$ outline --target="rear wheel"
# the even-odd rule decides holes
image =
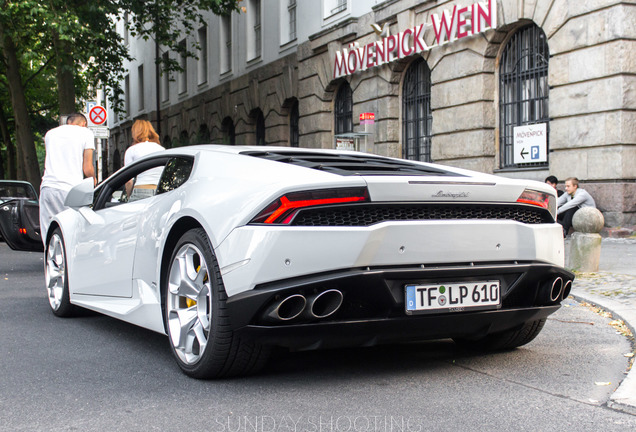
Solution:
[[[538,320],[524,323],[521,327],[503,332],[490,334],[480,339],[466,339],[458,338],[454,339],[455,343],[464,348],[483,351],[493,351],[511,349],[524,345],[535,339],[542,329],[546,321],[546,318]]]
[[[163,283],[166,326],[173,354],[182,370],[189,376],[204,379],[236,375],[242,375],[255,372],[263,366],[269,354],[269,350],[256,343],[242,340],[234,335],[230,325],[229,317],[226,307],[227,297],[216,259],[204,229],[198,228],[186,232],[176,244],[171,257],[167,275]]]
[[[46,250],[45,277],[49,302],[51,308],[54,314],[61,317],[68,317],[73,315],[75,311],[75,307],[70,302],[70,297],[68,285],[67,268],[67,263],[64,240],[60,228],[55,228],[48,242]]]

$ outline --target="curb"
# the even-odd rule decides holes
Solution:
[[[582,301],[589,303],[611,312],[614,318],[623,320],[629,328],[634,336],[636,336],[636,305],[629,306],[609,298],[597,295],[573,288],[571,294],[575,300]],[[634,415],[636,415],[636,362],[626,377],[616,391],[611,395],[607,405],[611,408]]]

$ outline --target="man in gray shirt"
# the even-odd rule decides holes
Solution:
[[[580,181],[575,177],[570,177],[565,180],[565,188],[566,192],[559,197],[557,201],[557,220],[563,227],[565,238],[572,226],[572,220],[574,215],[579,208],[588,207],[592,207],[596,208],[595,202],[591,195],[586,191],[578,187]]]

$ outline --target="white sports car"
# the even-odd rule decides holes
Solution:
[[[556,311],[569,292],[574,275],[563,268],[564,246],[561,227],[556,222],[555,190],[543,183],[502,178],[449,167],[352,152],[294,148],[207,146],[177,148],[154,154],[121,169],[94,189],[90,179],[71,190],[65,203],[71,208],[54,217],[46,236],[46,287],[51,308],[57,316],[72,316],[75,307],[90,309],[167,335],[177,362],[186,374],[200,379],[251,373],[261,368],[273,346],[303,349],[444,338],[452,338],[461,345],[481,349],[513,348],[528,343],[540,333],[547,316]],[[151,186],[131,184],[149,170],[162,170],[159,183]]]

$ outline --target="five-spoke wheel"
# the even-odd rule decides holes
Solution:
[[[210,378],[246,374],[257,371],[265,363],[270,350],[253,341],[245,341],[236,336],[231,327],[226,305],[227,297],[217,261],[206,233],[201,227],[189,230],[177,241],[162,280],[162,288],[164,295],[165,323],[172,350],[180,367],[187,375],[197,378]]]

